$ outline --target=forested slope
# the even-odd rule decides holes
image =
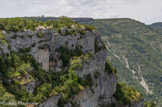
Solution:
[[[97,19],[87,23],[96,26],[102,35],[102,39],[106,45],[106,46],[108,50],[108,58],[110,61],[116,68],[119,72],[118,74],[119,80],[121,80],[128,84],[133,86],[140,91],[144,95],[147,100],[154,100],[158,102],[162,102],[162,34],[158,31],[140,22],[130,19],[124,18],[126,19]]]

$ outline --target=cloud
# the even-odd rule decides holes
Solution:
[[[160,0],[58,0],[8,0],[1,0],[0,13],[0,17],[4,17],[25,16],[39,16],[43,15],[48,16],[61,16],[63,15],[71,17],[84,17],[103,18],[107,18],[126,17],[131,18],[147,23],[151,23],[157,21],[162,21],[162,15],[160,15],[160,14],[162,10],[162,5],[161,7],[162,1]]]

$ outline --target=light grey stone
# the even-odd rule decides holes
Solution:
[[[49,98],[45,101],[38,105],[38,107],[58,107],[57,104],[59,100],[59,98],[62,96],[60,95],[56,96],[53,96]]]
[[[25,89],[29,91],[31,93],[35,92],[34,91],[34,89],[36,85],[35,81],[31,81],[33,82],[30,82],[24,85]]]

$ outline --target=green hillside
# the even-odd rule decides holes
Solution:
[[[103,36],[102,38],[107,47],[108,51],[108,58],[115,68],[119,71],[118,75],[120,81],[121,80],[128,84],[133,86],[137,89],[144,95],[147,100],[151,100],[159,102],[162,102],[162,34],[156,30],[144,24],[134,20],[125,18],[123,19],[97,19],[90,22],[88,23],[95,26],[96,26],[100,32]]]
[[[156,22],[158,23],[154,23],[150,25],[151,27],[156,28],[162,28],[162,22]]]

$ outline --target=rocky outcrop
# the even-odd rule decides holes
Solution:
[[[90,74],[92,78],[93,82],[93,86],[91,88],[87,88],[83,91],[76,95],[75,96],[73,99],[73,103],[76,103],[82,107],[99,107],[106,104],[110,104],[116,100],[113,97],[114,92],[115,94],[116,88],[116,84],[117,82],[116,77],[114,74],[110,74],[110,75],[106,72],[105,71],[105,61],[107,52],[106,50],[102,50],[96,53],[85,62],[82,64],[82,68],[80,70],[76,70],[76,75],[77,73],[78,77],[83,78],[88,75]]]
[[[90,75],[91,75],[93,83],[93,86],[85,89],[84,90],[80,92],[71,99],[72,103],[73,103],[81,107],[99,107],[106,104],[110,104],[114,102],[115,100],[113,97],[114,92],[115,94],[116,89],[117,79],[115,75],[113,74],[109,74],[106,72],[105,71],[105,65],[107,52],[106,49],[104,49],[96,53],[93,53],[91,57],[90,57],[85,61],[82,64],[82,68],[76,69],[75,71],[78,77],[82,79],[84,79],[85,76]],[[72,104],[70,103],[68,104],[66,104],[65,107],[72,107]],[[48,102],[48,99],[45,103],[40,104],[43,105],[45,107]],[[57,107],[57,105],[53,106],[50,107]],[[93,44],[94,46],[94,43]]]
[[[46,70],[47,72],[50,68],[49,67],[49,59],[48,59],[51,54],[54,55],[55,53],[54,54],[55,49],[66,46],[67,47],[70,49],[75,49],[78,47],[80,47],[83,52],[85,53],[89,51],[94,51],[94,47],[95,35],[99,34],[96,31],[92,32],[87,31],[85,35],[82,35],[78,33],[77,35],[68,35],[64,36],[57,33],[56,30],[48,29],[38,29],[33,32],[29,30],[30,31],[11,33],[2,32],[6,35],[6,40],[9,42],[10,50],[13,51],[17,52],[21,49],[26,50],[24,49],[29,50],[29,52],[36,60],[38,62],[42,64],[42,68]],[[7,53],[9,52],[7,47],[8,45],[2,47],[4,52]],[[47,51],[50,50],[50,53]],[[41,38],[40,36],[41,34]]]
[[[47,71],[51,70],[54,71],[61,71],[63,63],[62,62],[59,58],[61,53],[60,53],[55,50],[62,47],[66,47],[70,49],[74,49],[78,48],[85,54],[89,52],[92,52],[92,56],[87,59],[82,61],[82,67],[80,68],[75,68],[75,72],[79,79],[84,80],[85,77],[89,75],[92,79],[93,85],[90,87],[85,87],[82,91],[70,98],[70,102],[69,102],[64,106],[67,107],[72,107],[72,105],[83,107],[101,107],[104,105],[109,105],[116,102],[115,97],[114,99],[113,95],[116,91],[117,79],[116,74],[112,73],[105,72],[105,66],[107,54],[107,51],[103,44],[101,40],[100,34],[96,31],[86,31],[85,35],[78,34],[74,35],[66,35],[64,36],[51,29],[39,29],[33,32],[31,31],[20,32],[14,33],[7,34],[9,33],[4,32],[7,41],[10,46],[9,50],[18,52],[27,52],[33,56],[36,60],[38,62],[39,62],[42,68]],[[40,107],[58,107],[59,100],[61,97],[60,93],[58,96],[52,96],[45,101],[38,105]],[[31,92],[32,93],[34,89],[35,85],[35,83],[25,84],[25,88]],[[128,106],[131,107],[143,107],[142,102],[135,102]]]
[[[44,48],[38,50],[38,61],[43,69],[46,71],[50,70],[49,69],[49,49],[44,47]]]
[[[43,102],[38,106],[41,107],[57,107],[57,102],[58,104],[59,98],[62,96],[60,95],[56,96],[52,96],[51,98],[49,98],[44,102]]]
[[[65,36],[61,36],[59,35],[57,39],[56,46],[56,48],[61,48],[59,47],[65,46],[69,48],[70,49],[75,49],[77,47],[81,47],[81,48],[84,54],[85,53],[89,51],[94,51],[94,46],[95,36],[95,32],[87,32],[85,33],[87,34],[83,35],[78,34],[74,36],[69,35]]]
[[[9,46],[10,51],[14,51],[17,52],[21,50],[25,51],[32,55],[36,60],[37,62],[42,63],[42,68],[46,70],[47,72],[49,69],[49,53],[48,51],[50,43],[51,38],[56,32],[55,30],[47,29],[38,29],[40,30],[36,30],[33,32],[29,30],[30,31],[11,33],[10,33],[3,32],[5,36],[6,34],[6,40],[7,40],[10,47]],[[42,35],[42,37],[39,37],[39,35]]]
[[[116,77],[113,75],[108,75],[110,76],[102,74],[101,74],[97,80],[97,83],[91,88],[86,89],[78,94],[78,96],[77,94],[73,100],[73,102],[75,102],[82,107],[99,107],[106,104],[110,104],[114,102],[115,100],[112,95],[115,93],[116,85]]]
[[[31,93],[35,92],[34,91],[34,87],[35,89],[36,85],[35,81],[31,81],[33,82],[30,82],[24,85],[24,86],[26,89],[27,90]]]

